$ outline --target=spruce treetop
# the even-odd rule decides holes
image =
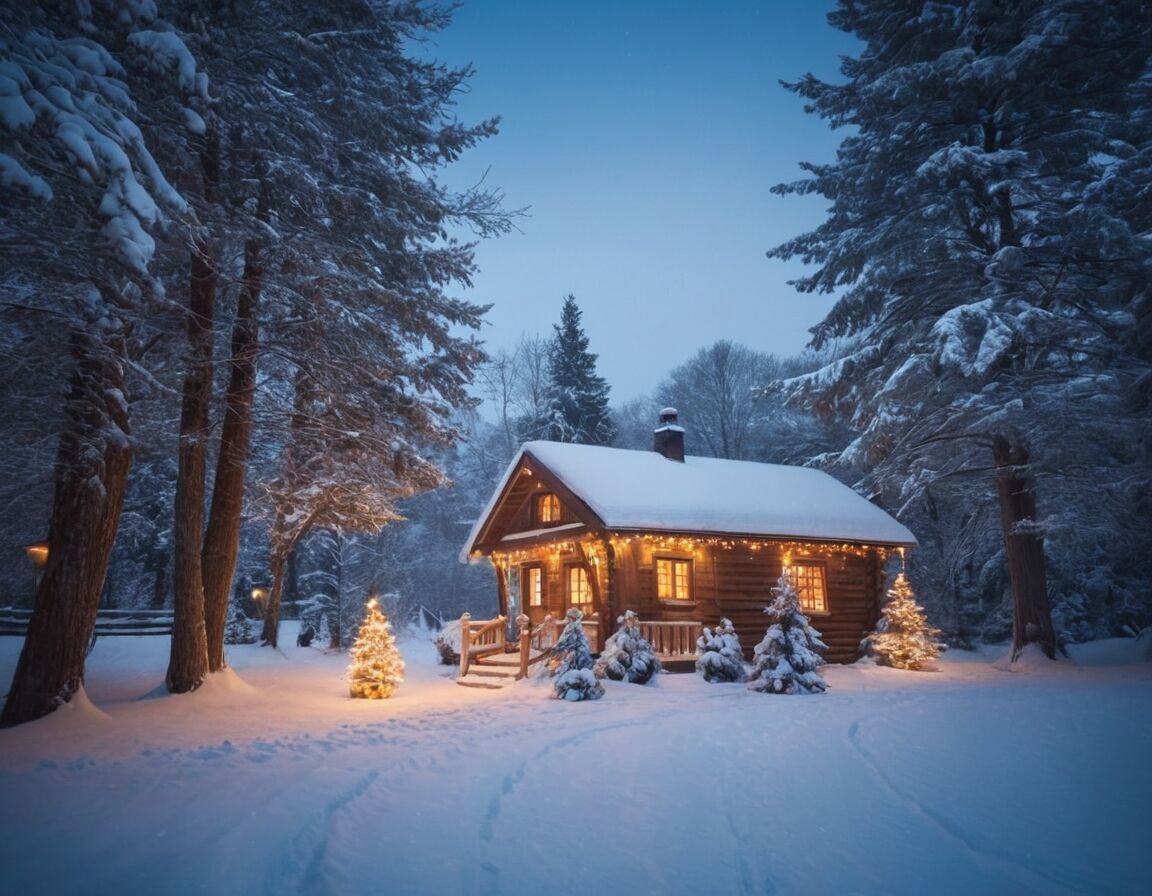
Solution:
[[[565,296],[559,324],[555,325],[548,367],[549,385],[549,415],[545,428],[547,438],[557,441],[599,445],[610,445],[615,435],[615,428],[610,417],[608,405],[609,385],[596,372],[597,355],[588,350],[589,340],[581,325],[582,312],[577,306],[574,295]]]

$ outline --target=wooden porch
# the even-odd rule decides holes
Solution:
[[[530,619],[522,614],[516,618],[517,635],[510,638],[507,616],[498,616],[490,620],[474,620],[466,612],[460,619],[460,662],[458,683],[465,686],[480,687],[497,687],[527,677],[532,666],[542,660],[556,643],[564,626],[564,620],[548,615],[538,626],[532,626]],[[663,666],[670,671],[687,671],[694,667],[697,640],[701,632],[701,624],[693,621],[639,621],[641,634],[649,643]],[[599,620],[594,617],[581,622],[590,644],[597,644]]]

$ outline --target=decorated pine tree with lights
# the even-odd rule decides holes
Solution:
[[[589,644],[582,628],[583,613],[571,607],[566,614],[567,623],[555,645],[551,649],[547,665],[548,673],[554,677],[554,693],[557,698],[573,701],[597,699],[605,692],[592,670],[594,665]]]
[[[653,652],[650,643],[641,636],[638,615],[629,609],[618,621],[620,628],[606,640],[605,648],[593,671],[596,677],[641,684],[648,682],[661,668],[660,662]]]
[[[380,611],[377,600],[373,597],[367,605],[367,615],[362,623],[351,651],[352,663],[348,669],[347,676],[352,697],[379,699],[390,697],[398,685],[403,682],[405,663],[396,646],[390,623],[385,615]]]
[[[745,680],[747,676],[742,649],[736,632],[730,619],[722,618],[715,630],[704,626],[702,635],[697,639],[697,655],[696,668],[708,682],[740,682]]]
[[[921,670],[940,654],[940,645],[937,638],[941,631],[930,626],[923,608],[916,602],[914,591],[902,571],[886,594],[889,599],[875,630],[864,639],[863,646],[868,654],[880,664],[907,670]]]
[[[786,570],[772,589],[773,603],[764,610],[775,620],[768,629],[763,640],[754,648],[754,668],[747,687],[755,691],[779,694],[806,694],[824,692],[828,686],[816,670],[824,662],[821,654],[827,648],[801,608],[799,596]]]

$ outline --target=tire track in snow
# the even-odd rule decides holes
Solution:
[[[329,837],[336,817],[351,804],[365,795],[379,776],[377,771],[371,771],[354,782],[352,786],[339,793],[306,821],[295,834],[282,864],[272,881],[264,889],[268,892],[292,892],[323,893],[328,891],[323,874]]]
[[[737,817],[729,807],[724,810],[728,829],[736,845],[734,850],[735,862],[738,875],[739,893],[743,896],[771,896],[777,892],[777,888],[771,875],[755,867],[753,862],[749,859],[749,855],[755,855],[756,845],[746,832],[737,824]]]
[[[849,725],[848,738],[850,744],[876,779],[900,801],[946,836],[959,844],[983,864],[1007,876],[1018,886],[1028,887],[1030,891],[1048,894],[1059,893],[1073,894],[1078,892],[1065,881],[1016,860],[1005,850],[993,848],[976,840],[960,825],[916,797],[894,780],[875,757],[862,743],[860,733],[861,719],[856,719]]]
[[[493,841],[495,826],[501,816],[505,800],[513,794],[526,775],[530,767],[554,751],[560,750],[579,745],[605,732],[642,727],[646,724],[641,720],[631,720],[623,722],[586,729],[546,744],[533,755],[519,764],[513,772],[505,776],[498,791],[489,802],[479,833],[482,844],[482,857],[487,851],[487,845]],[[488,896],[499,896],[501,870],[498,864],[484,857],[480,865],[483,876],[484,893]]]

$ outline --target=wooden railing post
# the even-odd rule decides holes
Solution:
[[[462,677],[468,674],[470,659],[471,635],[471,617],[468,612],[464,612],[460,619],[460,676]]]
[[[518,679],[527,678],[531,646],[531,619],[525,614],[520,614],[516,619],[519,630],[519,668]]]

